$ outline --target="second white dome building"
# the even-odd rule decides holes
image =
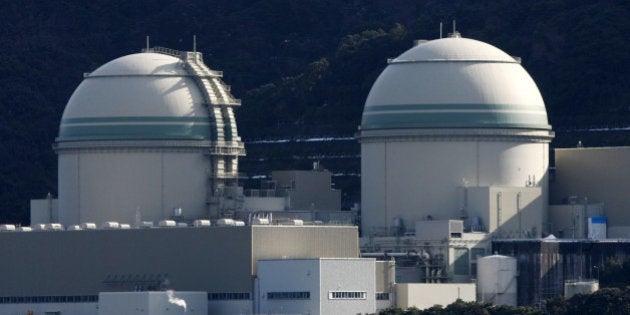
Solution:
[[[466,230],[500,232],[503,236],[540,235],[546,221],[548,154],[548,145],[553,136],[542,97],[533,80],[516,59],[495,47],[479,41],[456,36],[421,43],[391,61],[375,82],[366,100],[359,136],[361,144],[362,170],[362,235],[385,235],[413,229],[416,221],[438,219],[464,219]]]

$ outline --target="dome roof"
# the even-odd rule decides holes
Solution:
[[[366,100],[361,126],[361,130],[379,129],[422,128],[505,128],[550,129],[544,103],[536,84],[529,75],[515,59],[494,46],[471,39],[454,37],[434,40],[419,44],[391,61],[375,82]]]
[[[205,107],[202,92],[192,76],[188,74],[181,59],[168,55],[156,53],[139,53],[121,57],[105,64],[87,76],[74,92],[68,102],[63,114],[57,141],[155,139],[211,140],[212,136],[208,111]]]

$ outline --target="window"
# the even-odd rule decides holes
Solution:
[[[297,292],[268,292],[267,295],[267,299],[272,300],[293,300],[298,299],[302,300],[306,299],[310,299],[310,292],[308,291],[301,291]]]
[[[365,291],[329,291],[329,299],[367,299],[367,292]]]
[[[469,275],[469,265],[468,248],[453,248],[453,268],[454,274],[459,275]]]
[[[385,292],[377,292],[376,295],[376,300],[389,300],[389,293]]]
[[[98,296],[93,296],[30,296],[8,297],[0,297],[0,304],[30,303],[70,303],[93,302],[98,302]]]
[[[208,300],[249,300],[250,298],[250,293],[248,292],[222,292],[220,293],[208,293]]]

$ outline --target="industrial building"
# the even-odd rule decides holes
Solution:
[[[555,171],[550,187],[552,205],[577,205],[581,208],[588,205],[588,211],[580,216],[575,224],[586,228],[578,229],[578,235],[588,234],[588,219],[594,217],[600,217],[605,223],[607,238],[630,238],[630,216],[628,212],[630,208],[630,199],[627,194],[627,189],[630,185],[630,147],[587,147],[580,146],[573,148],[555,149]],[[558,230],[563,230],[564,237],[572,238],[573,222],[569,228],[558,225],[552,228],[552,233],[557,236]],[[601,208],[592,213],[597,208]],[[577,214],[573,212],[573,217]]]
[[[341,211],[341,191],[332,189],[331,174],[328,170],[322,168],[318,162],[315,162],[312,170],[294,170],[272,171],[270,179],[262,181],[260,189],[251,189],[246,191],[246,195],[245,204],[244,208],[252,211],[261,210],[267,210],[271,211],[276,210],[302,211],[306,210],[311,211]],[[271,197],[278,198],[278,205],[272,205],[260,210],[262,200]],[[256,196],[263,199],[254,199]]]
[[[477,300],[496,303],[528,305],[540,304],[542,300],[562,295],[565,283],[593,277],[592,268],[602,268],[604,257],[617,257],[626,250],[624,241],[608,242],[606,238],[627,238],[630,225],[625,214],[630,202],[624,190],[630,185],[629,148],[591,148],[555,149],[555,168],[550,172],[549,144],[555,136],[547,119],[545,104],[535,83],[521,64],[521,60],[483,42],[463,38],[455,31],[448,37],[430,41],[418,40],[411,49],[392,59],[373,85],[366,101],[357,137],[361,144],[361,250],[364,257],[396,260],[397,283],[477,283]],[[557,244],[556,237],[573,239],[562,253],[546,250],[547,243]],[[601,246],[611,247],[596,259],[581,252],[582,246]],[[563,269],[550,279],[546,260],[562,263]],[[543,245],[507,249],[511,243]],[[519,259],[501,256],[486,256],[496,252]],[[507,274],[498,276],[495,270],[505,270]],[[481,272],[489,268],[495,272]]]
[[[221,79],[222,73],[206,67],[199,52],[183,52],[162,48],[147,48],[143,52],[118,58],[85,75],[66,106],[54,148],[59,158],[59,197],[31,201],[31,227],[0,226],[0,250],[7,259],[1,262],[0,313],[65,314],[116,314],[121,313],[178,314],[191,313],[224,314],[247,314],[293,309],[322,314],[341,306],[349,312],[371,312],[394,305],[393,267],[387,262],[376,262],[374,258],[360,258],[358,230],[346,216],[340,216],[340,192],[331,188],[330,173],[317,166],[312,171],[282,171],[273,173],[274,194],[264,189],[266,199],[245,196],[239,182],[238,157],[246,153],[237,132],[233,108],[240,105]],[[298,271],[308,267],[312,282],[294,282],[286,273],[287,268]],[[335,270],[347,269],[345,285],[339,282],[320,288],[320,279],[339,279]],[[317,212],[328,213],[326,221],[317,221]]]
[[[536,84],[520,64],[520,60],[486,43],[461,37],[456,32],[449,37],[430,41],[418,41],[416,46],[391,60],[374,84],[367,98],[358,137],[361,143],[362,235],[390,235],[400,226],[413,230],[416,221],[464,219],[467,230],[514,235],[525,233],[533,237],[540,236],[546,223],[549,143],[554,135],[547,120],[545,105]]]
[[[397,256],[398,282],[419,282],[430,283],[469,282],[477,277],[477,259],[491,253],[491,238],[535,238],[547,233],[549,145],[554,136],[548,121],[544,102],[533,80],[520,64],[520,58],[511,56],[489,44],[465,38],[454,32],[449,37],[428,41],[417,41],[413,47],[399,56],[388,61],[388,65],[375,82],[366,100],[361,125],[357,135],[361,144],[361,206],[362,251],[376,257]]]
[[[517,265],[518,275],[516,283],[517,289],[517,299],[518,305],[540,305],[544,300],[562,296],[566,293],[565,289],[567,283],[571,286],[578,282],[584,283],[587,289],[597,288],[592,285],[598,281],[600,272],[604,266],[606,259],[613,258],[622,260],[627,259],[630,252],[630,240],[626,239],[597,240],[575,239],[557,239],[550,237],[542,239],[517,240],[513,239],[497,240],[493,241],[492,248],[499,254],[513,257]]]
[[[603,258],[625,250],[626,242],[607,242],[609,236],[624,237],[630,229],[624,211],[629,201],[619,193],[629,179],[627,148],[557,150],[555,173],[549,171],[549,144],[554,137],[542,98],[534,81],[516,58],[487,43],[461,37],[456,31],[445,38],[416,42],[412,48],[389,61],[367,97],[357,137],[361,144],[361,220],[351,211],[340,211],[340,192],[331,188],[330,173],[315,164],[312,170],[276,171],[256,189],[244,191],[239,182],[238,158],[246,153],[237,131],[234,109],[241,104],[222,80],[222,73],[205,66],[201,53],[152,48],[108,62],[85,76],[66,105],[54,147],[59,159],[59,196],[31,202],[31,227],[0,226],[0,253],[20,259],[0,261],[0,313],[31,311],[36,314],[194,313],[222,314],[287,313],[372,313],[388,307],[426,307],[453,302],[456,298],[504,304],[538,304],[545,298],[561,295],[564,282],[592,276],[592,271]],[[574,238],[570,242],[558,241],[551,234]]]
[[[229,93],[229,88],[221,80],[222,73],[206,67],[199,52],[181,52],[157,48],[152,48],[143,53],[125,56],[111,61],[87,74],[70,98],[64,111],[54,149],[58,155],[59,209],[63,209],[56,221],[65,225],[93,222],[100,224],[109,220],[133,223],[138,220],[156,221],[170,215],[173,208],[184,208],[188,217],[218,217],[242,207],[242,192],[236,184],[238,173],[238,157],[246,152],[238,135],[233,110],[240,102]]]
[[[0,251],[7,257],[16,257],[16,259],[3,259],[0,263],[3,279],[0,289],[0,312],[36,310],[42,307],[67,309],[69,314],[91,314],[77,311],[77,307],[83,308],[85,303],[91,303],[95,312],[100,292],[123,292],[164,290],[203,292],[207,295],[208,311],[212,314],[253,313],[256,288],[257,264],[260,259],[283,258],[291,259],[320,257],[359,258],[357,228],[350,226],[257,226],[191,227],[80,230],[76,231],[41,231],[0,233]],[[68,300],[58,300],[61,296]]]

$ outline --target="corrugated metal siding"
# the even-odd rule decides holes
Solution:
[[[254,226],[252,236],[252,274],[255,274],[257,266],[257,259],[288,258],[359,258],[358,228],[353,226]]]

